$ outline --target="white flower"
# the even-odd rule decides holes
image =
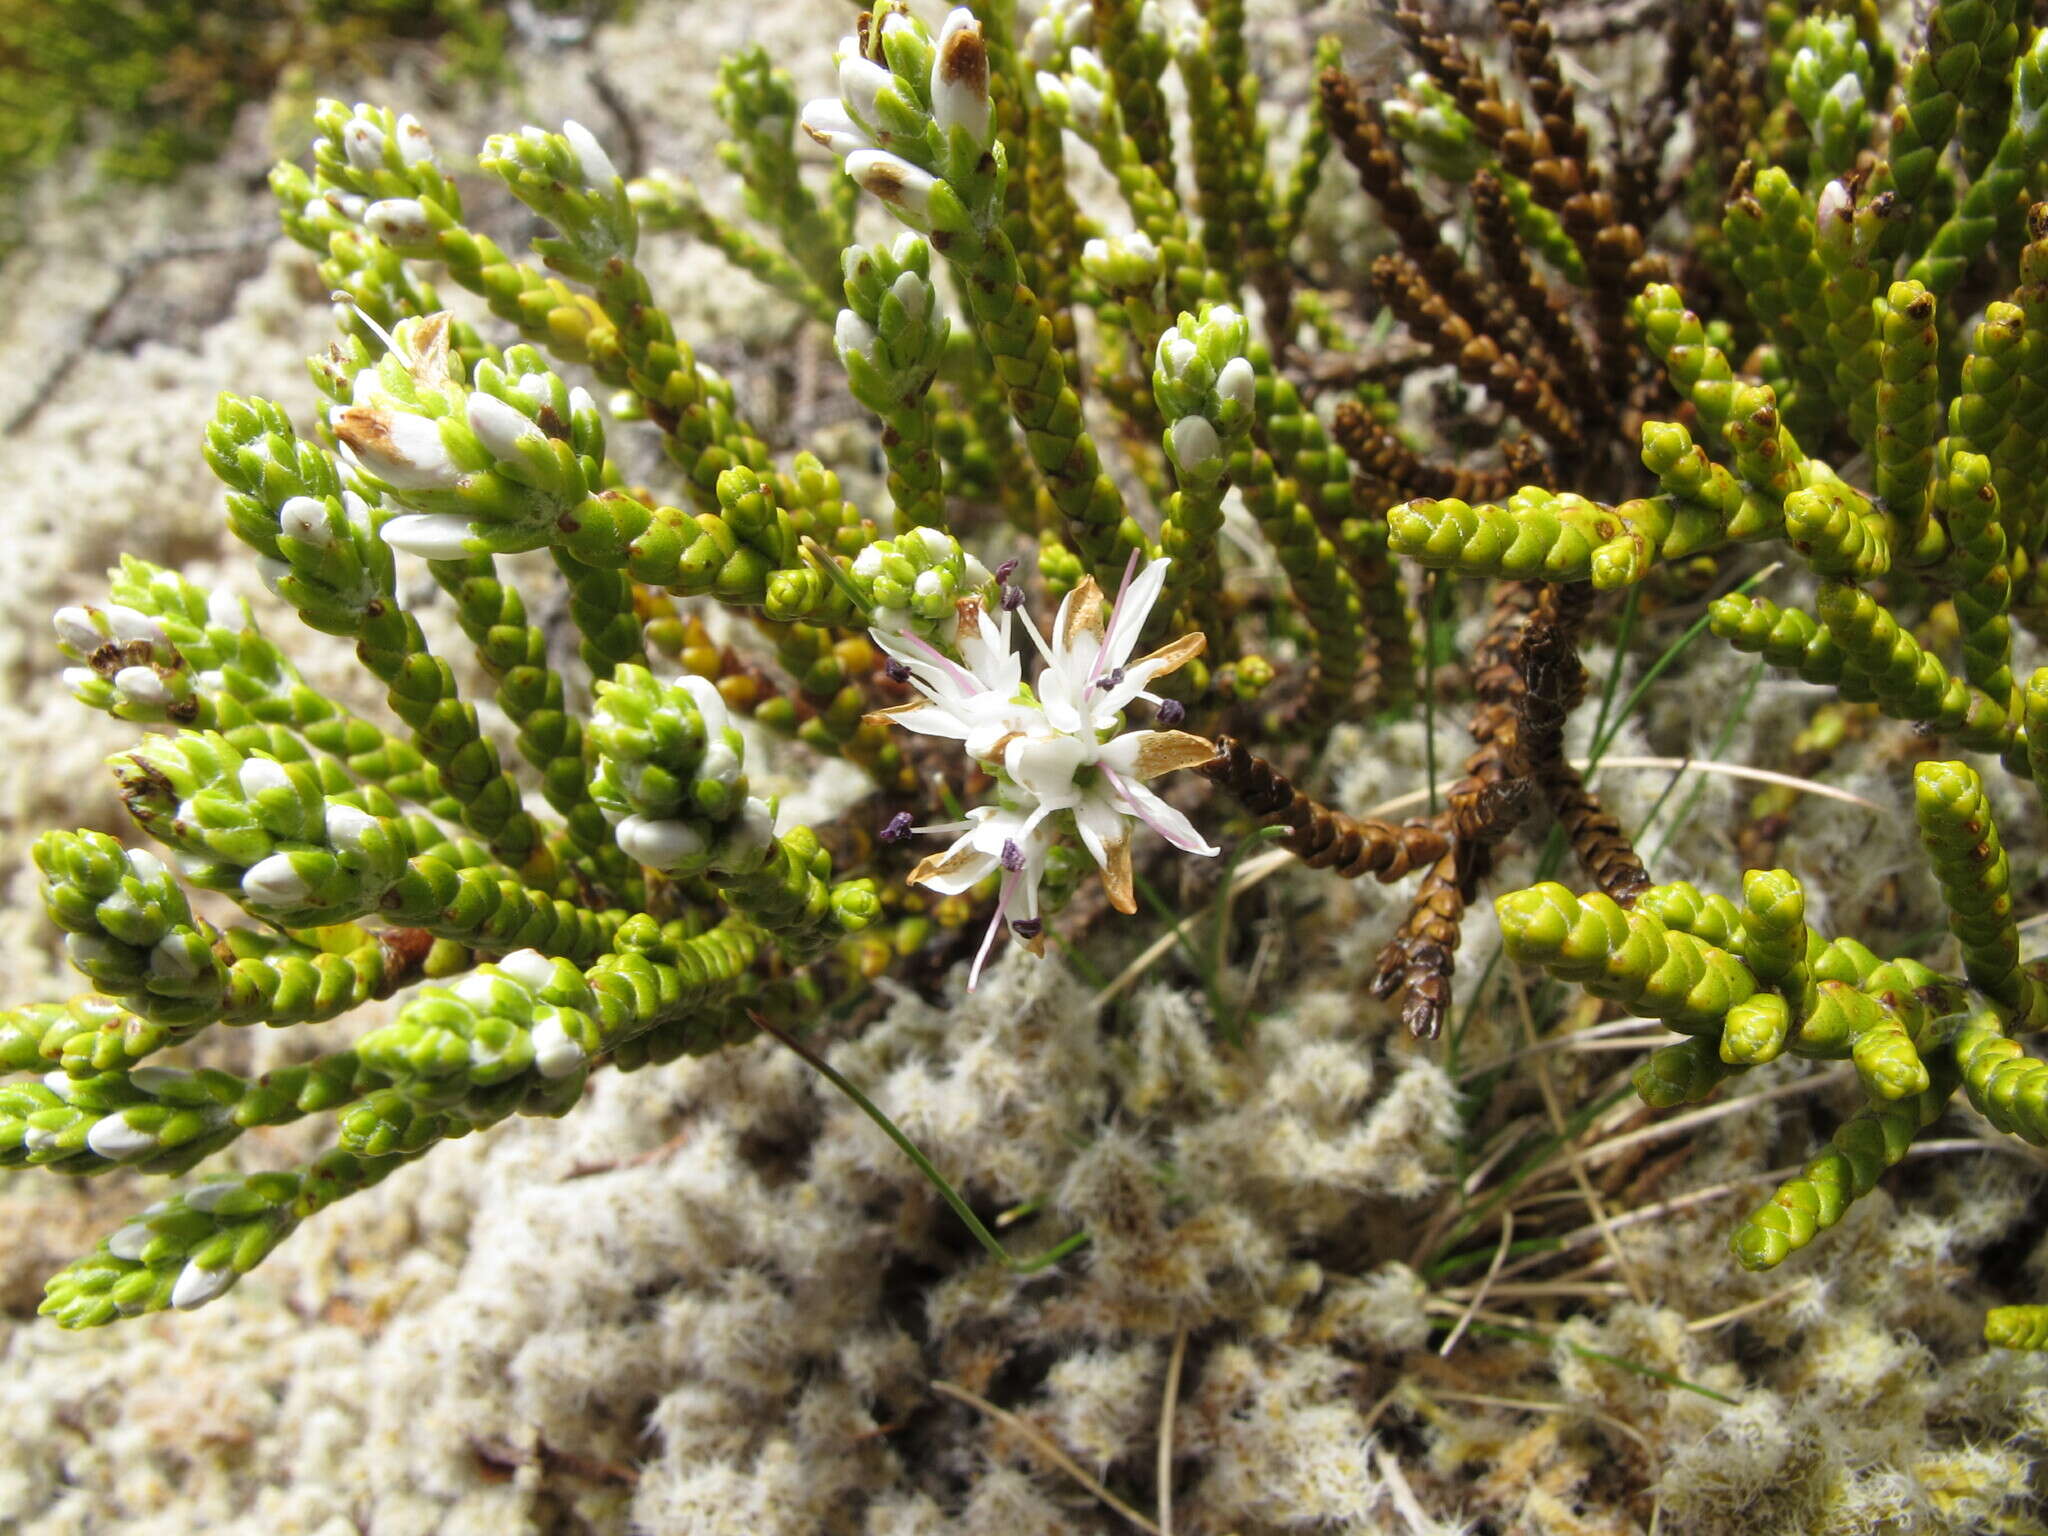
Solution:
[[[1216,854],[1188,820],[1144,785],[1162,773],[1208,761],[1216,754],[1212,742],[1178,730],[1124,730],[1121,714],[1137,698],[1165,704],[1148,686],[1203,652],[1205,636],[1188,634],[1134,661],[1131,652],[1163,588],[1169,560],[1154,560],[1139,573],[1135,556],[1106,622],[1103,594],[1091,577],[1083,580],[1061,604],[1050,643],[1026,615],[1024,627],[1045,662],[1032,689],[1021,687],[1021,660],[1010,646],[1009,607],[989,616],[973,598],[958,604],[957,661],[918,637],[875,629],[874,640],[906,671],[921,700],[870,716],[923,734],[955,740],[999,779],[998,803],[973,809],[966,821],[914,830],[957,834],[948,848],[922,861],[909,878],[942,894],[959,894],[998,870],[1004,873],[997,911],[969,978],[972,989],[997,930],[1009,921],[1035,948],[1040,934],[1039,889],[1047,857],[1069,824],[1096,863],[1113,906],[1127,914],[1136,910],[1128,821],[1137,820],[1183,851]]]

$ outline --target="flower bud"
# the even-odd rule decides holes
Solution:
[[[834,336],[835,344],[842,357],[850,354],[872,359],[877,340],[875,329],[849,309],[841,309],[835,324]]]
[[[415,116],[408,113],[400,116],[396,124],[396,138],[402,162],[408,167],[434,163],[434,154],[430,138]]]
[[[838,76],[841,100],[854,122],[866,129],[877,121],[880,92],[895,88],[894,76],[887,69],[855,52],[843,55],[839,61]]]
[[[279,511],[279,528],[282,535],[322,548],[326,547],[333,541],[327,520],[327,508],[321,499],[308,496],[295,496],[284,502]]]
[[[253,904],[266,907],[290,907],[304,900],[310,892],[310,883],[298,872],[291,853],[277,853],[262,859],[244,873],[241,884],[244,897]]]
[[[1218,395],[1224,399],[1235,403],[1247,410],[1251,409],[1255,400],[1256,382],[1254,370],[1246,358],[1239,356],[1230,359],[1218,373],[1215,387]]]
[[[417,198],[382,199],[369,205],[363,215],[364,226],[375,236],[386,243],[399,248],[422,245],[432,238],[432,226],[423,204]]]
[[[399,490],[452,489],[463,478],[443,442],[439,422],[413,412],[357,405],[338,410],[334,420],[335,433],[365,471]]]
[[[386,137],[381,128],[368,118],[359,114],[351,117],[343,127],[340,135],[345,156],[353,169],[363,172],[373,172],[382,168]]]
[[[519,458],[522,445],[542,438],[544,434],[534,422],[512,405],[479,389],[467,396],[466,417],[469,425],[486,451],[496,460]]]
[[[908,218],[921,222],[929,216],[931,196],[937,184],[936,178],[897,155],[878,150],[860,150],[846,156],[846,172],[867,191]]]
[[[622,179],[609,158],[593,134],[581,124],[568,119],[562,126],[562,134],[575,153],[581,174],[586,185],[601,189],[609,188],[611,183]]]
[[[453,560],[467,558],[470,535],[469,521],[458,514],[404,514],[390,519],[382,526],[381,537],[390,548],[428,560]]]
[[[1198,473],[1211,468],[1220,456],[1220,440],[1215,429],[1207,419],[1199,416],[1187,416],[1176,420],[1169,429],[1168,445],[1176,466],[1184,473]]]
[[[841,101],[836,98],[819,98],[805,105],[800,120],[800,126],[809,137],[842,158],[860,150],[874,148],[873,142],[852,118]]]
[[[943,23],[933,60],[930,82],[933,118],[940,131],[949,133],[954,127],[964,128],[976,146],[986,149],[992,138],[989,61],[980,23],[966,8],[954,8]]]

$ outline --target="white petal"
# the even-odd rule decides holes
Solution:
[[[1011,778],[1041,800],[1067,800],[1075,794],[1074,779],[1077,772],[1092,756],[1091,745],[1074,736],[1062,734],[1048,737],[1022,737],[1010,743],[1005,753],[1004,768]]]
[[[1166,557],[1147,562],[1119,597],[1111,616],[1100,668],[1105,673],[1125,665],[1162,590],[1171,561]]]
[[[1131,806],[1131,813],[1175,847],[1187,852],[1215,856],[1220,849],[1207,843],[1186,816],[1171,806],[1145,786],[1134,781],[1118,777],[1113,780],[1116,790]]]

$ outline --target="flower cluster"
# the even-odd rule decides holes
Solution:
[[[1169,560],[1154,560],[1139,571],[1135,555],[1113,606],[1089,576],[1062,600],[1049,642],[1024,608],[1021,589],[1007,586],[992,613],[973,597],[959,599],[952,655],[914,634],[875,629],[872,635],[920,698],[870,716],[920,734],[956,741],[998,780],[995,803],[974,807],[962,821],[913,827],[901,814],[884,835],[956,835],[946,850],[925,857],[908,879],[945,895],[966,892],[993,874],[1001,877],[995,911],[969,975],[972,990],[996,935],[1005,924],[1037,954],[1044,946],[1039,894],[1048,856],[1064,831],[1072,830],[1098,867],[1110,902],[1120,913],[1136,912],[1129,821],[1145,825],[1175,849],[1208,856],[1218,853],[1183,815],[1146,786],[1149,779],[1214,758],[1214,743],[1180,730],[1125,730],[1124,712],[1145,699],[1168,726],[1184,717],[1184,706],[1150,688],[1201,654],[1207,641],[1200,633],[1184,635],[1138,658],[1132,654],[1166,582]],[[1043,663],[1034,684],[1026,687],[1010,628],[1014,612]]]

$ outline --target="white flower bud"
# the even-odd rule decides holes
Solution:
[[[381,536],[386,544],[396,550],[430,560],[451,560],[467,558],[470,535],[470,522],[458,514],[404,514],[392,518],[383,525]]]
[[[132,607],[120,604],[108,604],[102,611],[113,639],[123,645],[140,641],[155,646],[168,644],[168,637],[156,619]]]
[[[720,864],[727,869],[745,871],[759,867],[775,843],[774,815],[767,802],[757,797],[748,797],[739,817],[735,819],[722,841]]]
[[[806,104],[800,117],[800,126],[808,136],[840,157],[844,157],[858,150],[874,148],[873,142],[852,118],[841,101],[836,98],[820,98]]]
[[[1846,111],[1853,111],[1863,105],[1865,95],[1862,80],[1853,73],[1846,73],[1837,79],[1827,94],[1835,104]]]
[[[396,137],[402,161],[407,167],[433,162],[434,156],[430,138],[415,116],[408,113],[397,118]]]
[[[293,573],[289,562],[264,556],[257,556],[254,562],[255,569],[265,588],[274,595],[281,596],[281,583]]]
[[[164,879],[167,872],[161,860],[147,849],[136,848],[128,850],[128,860],[132,871],[137,878],[144,881],[154,881]]]
[[[118,1229],[105,1240],[108,1252],[114,1257],[131,1262],[140,1262],[147,1247],[156,1234],[146,1222],[133,1221]]]
[[[501,1001],[498,978],[482,971],[477,971],[463,977],[448,988],[453,995],[479,1011],[489,1012],[497,1008]]]
[[[930,287],[928,282],[913,271],[903,271],[892,283],[892,291],[911,320],[920,321],[924,319],[930,308]]]
[[[696,776],[701,779],[729,786],[739,778],[741,766],[740,757],[730,746],[721,741],[713,741],[706,749]]]
[[[182,941],[178,935],[171,935],[152,946],[150,957],[150,969],[153,976],[179,982],[189,981],[197,977],[202,967],[188,944]]]
[[[867,191],[911,219],[921,221],[928,216],[931,196],[937,184],[936,178],[897,155],[878,150],[859,150],[845,157],[846,172]]]
[[[637,862],[661,870],[676,869],[703,855],[708,845],[700,832],[687,822],[629,815],[618,823],[614,835],[620,849]]]
[[[587,389],[579,385],[569,390],[568,403],[572,418],[584,416],[594,416],[597,409],[593,398]]]
[[[854,122],[865,127],[876,122],[878,101],[881,91],[894,88],[894,77],[889,70],[855,53],[844,55],[839,61],[838,76],[841,101]]]
[[[678,679],[678,685],[690,696],[702,719],[708,740],[715,740],[730,727],[730,713],[722,695],[710,679],[694,675],[684,675]]]
[[[540,991],[552,982],[554,974],[554,962],[536,950],[529,948],[509,953],[496,962],[498,970],[507,976],[534,991]]]
[[[388,244],[401,248],[423,244],[431,239],[433,232],[424,204],[416,198],[383,199],[369,205],[363,215],[363,223],[371,233]]]
[[[365,852],[367,839],[377,828],[377,819],[361,809],[342,803],[329,803],[325,809],[323,825],[328,845],[341,853],[360,854]]]
[[[1198,350],[1194,342],[1176,331],[1168,331],[1162,336],[1158,350],[1158,367],[1170,378],[1177,379],[1185,375],[1198,359]]]
[[[582,176],[586,184],[601,189],[608,188],[612,182],[622,179],[595,136],[581,124],[571,119],[563,123],[562,133],[576,154]]]
[[[585,1056],[582,1047],[569,1037],[561,1021],[560,1009],[539,1010],[544,1014],[534,1026],[531,1032],[535,1068],[543,1078],[554,1079],[566,1076],[576,1071],[584,1064]]]
[[[287,500],[279,510],[279,529],[283,535],[323,548],[331,544],[332,536],[327,519],[327,508],[322,500],[308,496],[295,496]]]
[[[160,707],[171,702],[173,695],[168,685],[152,666],[131,666],[118,670],[112,679],[113,685],[129,702],[146,707]]]
[[[354,405],[339,410],[334,421],[336,434],[366,472],[400,490],[452,489],[463,479],[443,441],[438,421],[410,411]]]
[[[156,1149],[158,1140],[149,1133],[135,1129],[118,1112],[106,1115],[87,1132],[86,1145],[92,1152],[111,1161],[121,1161],[146,1154]]]
[[[1235,357],[1229,360],[1218,373],[1215,387],[1218,395],[1225,400],[1234,401],[1249,411],[1255,400],[1256,382],[1255,373],[1247,358]]]
[[[366,117],[358,115],[351,117],[341,131],[342,148],[349,164],[358,171],[371,172],[382,168],[386,138],[382,130]]]
[[[1853,196],[1846,182],[1838,179],[1828,182],[1817,200],[1816,226],[1823,231],[1832,223],[1849,218],[1853,211]]]
[[[1207,419],[1199,416],[1185,416],[1174,422],[1169,429],[1169,447],[1176,465],[1184,472],[1195,472],[1210,467],[1220,457],[1220,440],[1215,429]]]
[[[236,631],[250,627],[246,604],[243,599],[224,589],[216,588],[209,592],[207,600],[208,621],[211,625]]]
[[[515,407],[503,400],[479,390],[471,393],[466,401],[466,420],[484,448],[494,459],[506,460],[520,457],[520,445],[541,439],[544,435],[535,423]]]
[[[278,853],[267,857],[249,868],[242,877],[241,886],[244,897],[254,904],[269,907],[288,907],[304,900],[310,892],[310,885],[298,872],[290,854]]]
[[[244,760],[237,771],[237,783],[243,795],[253,798],[275,791],[292,789],[292,782],[283,765],[271,758],[253,756]]]
[[[955,540],[942,530],[930,527],[918,527],[913,533],[924,546],[930,558],[936,561],[949,561],[958,551]]]
[[[188,1208],[207,1213],[216,1212],[233,1197],[243,1192],[239,1179],[221,1179],[198,1185],[186,1192],[185,1201]]]
[[[876,544],[869,544],[863,548],[853,562],[853,570],[856,575],[868,580],[873,580],[881,574],[884,556]],[[87,676],[93,675],[88,671]]]
[[[61,642],[72,649],[89,655],[107,642],[107,637],[93,624],[90,611],[84,607],[75,605],[61,608],[53,615],[53,625]]]
[[[180,1310],[193,1310],[217,1298],[233,1285],[239,1276],[232,1267],[210,1269],[189,1261],[172,1288],[171,1307]]]
[[[933,58],[929,85],[934,122],[943,133],[960,126],[978,147],[986,149],[992,138],[989,61],[980,23],[965,7],[952,9],[943,24]]]
[[[877,337],[874,328],[851,309],[843,309],[839,312],[834,329],[835,346],[843,358],[850,354],[873,360]]]

